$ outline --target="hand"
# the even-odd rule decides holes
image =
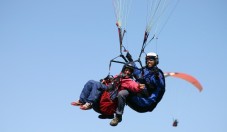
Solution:
[[[106,82],[106,80],[102,79],[100,79],[100,82],[103,84],[107,83]]]
[[[145,87],[145,84],[139,84],[139,88],[142,89],[146,88]]]

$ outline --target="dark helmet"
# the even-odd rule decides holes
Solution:
[[[121,72],[123,73],[126,68],[128,68],[131,72],[132,74],[134,71],[134,66],[130,63],[128,63],[124,65]]]
[[[157,66],[158,62],[159,64],[159,59],[157,54],[153,52],[150,52],[146,54],[146,59],[145,57],[146,62],[146,64],[148,59],[155,60]]]

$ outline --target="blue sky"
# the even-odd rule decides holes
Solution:
[[[33,0],[0,0],[0,101],[1,105],[0,114],[0,132],[67,132],[82,131],[86,132],[94,130],[97,131],[126,131],[133,130],[181,132],[211,132],[215,131],[222,132],[226,132],[227,104],[226,87],[225,83],[227,71],[226,54],[227,48],[226,44],[227,26],[227,11],[226,7],[227,3],[225,0],[180,0],[175,10],[164,29],[157,40],[146,48],[147,53],[154,49],[159,54],[160,60],[159,67],[164,71],[183,72],[194,76],[200,81],[204,88],[203,92],[198,92],[191,84],[183,80],[174,78],[166,78],[167,87],[166,93],[163,99],[153,112],[141,114],[137,113],[126,106],[123,121],[116,127],[109,126],[110,120],[101,120],[96,117],[99,115],[92,110],[87,111],[83,111],[76,107],[71,106],[70,103],[78,98],[84,84],[91,79],[98,80],[108,74],[108,65],[110,60],[119,54],[119,46],[117,30],[115,23],[116,21],[111,0],[88,1],[88,0],[79,1],[67,0],[41,0],[37,1]],[[140,1],[134,1],[129,14],[127,32],[125,40],[125,45],[135,58],[139,55],[141,44],[145,27],[144,6]],[[121,65],[113,63],[111,73],[116,74],[120,71]],[[179,126],[175,128],[172,125],[173,118],[179,119]]]

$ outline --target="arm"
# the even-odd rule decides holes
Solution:
[[[142,90],[143,88],[144,90],[145,85],[144,84],[140,84],[131,79],[122,79],[121,82],[121,86],[120,90],[126,89],[132,92],[137,93],[141,92]]]
[[[165,79],[162,73],[160,71],[159,74],[158,78],[153,78],[153,80],[155,84],[156,88],[148,99],[149,104],[157,102],[157,103],[161,100],[163,95],[165,91]]]

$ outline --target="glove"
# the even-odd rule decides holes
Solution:
[[[130,63],[131,62],[133,61],[131,54],[128,52],[127,51],[126,57]]]
[[[143,78],[138,78],[137,81],[142,84],[146,84],[146,80]]]
[[[108,75],[103,79],[106,80],[112,80],[114,77],[112,75]]]
[[[106,82],[104,83],[111,83],[113,81],[114,77],[111,75],[107,75],[104,79],[100,79],[100,82],[102,83]]]

